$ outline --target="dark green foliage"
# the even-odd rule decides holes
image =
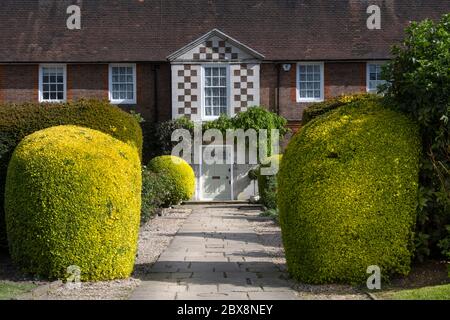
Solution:
[[[110,104],[106,101],[88,100],[80,100],[80,101],[61,104],[39,104],[27,103],[18,105],[14,104],[0,105],[0,195],[4,194],[4,191],[7,167],[13,152],[18,143],[26,136],[37,131],[54,126],[70,124],[91,128],[108,134],[124,142],[130,143],[137,147],[140,154],[142,149],[142,132],[139,123],[135,120],[136,115],[130,115],[119,108]],[[0,246],[6,246],[6,236],[4,230],[4,197],[0,196]]]
[[[217,119],[213,121],[209,121],[202,124],[202,128],[203,132],[210,129],[219,129],[224,135],[224,142],[226,138],[226,131],[229,129],[241,129],[245,130],[252,129],[256,130],[263,129],[268,130],[269,139],[271,134],[270,129],[278,129],[280,134],[280,140],[289,130],[287,127],[287,120],[280,116],[267,110],[263,107],[259,107],[255,106],[250,108],[246,112],[242,112],[232,118],[226,115],[222,115]],[[183,117],[178,119],[165,122],[159,125],[154,132],[155,135],[153,139],[156,143],[156,146],[158,150],[157,155],[167,155],[171,154],[173,147],[179,142],[172,142],[171,139],[172,133],[177,129],[187,129],[193,136],[194,128],[194,122],[185,117]]]
[[[142,206],[141,223],[144,224],[149,220],[156,214],[157,210],[164,207],[170,194],[172,186],[170,179],[168,179],[166,175],[162,174],[156,173],[144,167],[142,173]]]
[[[180,129],[184,129],[189,130],[193,135],[194,123],[186,117],[182,117],[177,119],[164,122],[158,125],[153,133],[154,133],[154,138],[153,138],[156,150],[154,156],[166,155],[170,155],[174,146],[179,142],[172,142],[172,135],[175,130]]]
[[[261,217],[267,217],[272,219],[278,222],[279,216],[278,210],[276,209],[268,209],[260,214]]]
[[[231,118],[226,115],[222,115],[216,120],[204,123],[203,128],[204,131],[211,129],[217,129],[225,133],[227,129],[242,129],[244,130],[253,129],[257,130],[262,129],[272,130],[270,129],[277,129],[280,131],[280,135],[283,136],[288,132],[286,119],[277,115],[277,114],[271,112],[262,107],[255,106],[248,109],[247,111],[238,113],[235,117]]]
[[[217,129],[221,131],[222,133],[226,133],[226,129],[231,129],[235,127],[233,119],[228,116],[229,115],[222,114],[219,118],[213,121],[211,121],[203,123],[203,128],[202,126],[203,131],[205,131],[211,129]]]
[[[277,175],[265,175],[261,174],[261,168],[270,168],[273,160],[274,164],[278,169],[283,155],[275,155],[268,158],[260,167],[258,171],[258,187],[260,198],[260,203],[268,209],[277,209],[277,185],[278,187],[277,179]]]
[[[387,104],[409,116],[419,123],[422,135],[423,155],[420,178],[420,197],[417,229],[416,234],[417,258],[421,260],[428,256],[439,257],[442,250],[437,246],[440,241],[450,241],[446,226],[450,224],[450,146],[449,142],[450,90],[450,13],[443,16],[440,22],[435,22],[428,20],[418,23],[413,23],[406,31],[406,36],[401,46],[396,47],[392,50],[394,58],[385,68],[383,77],[389,80],[389,84],[383,88]]]
[[[441,252],[443,256],[450,260],[450,227],[448,224],[446,227],[447,234],[439,241],[438,246],[442,251]],[[449,272],[450,272],[450,265],[449,267]],[[450,277],[450,273],[449,273],[449,277]]]
[[[277,209],[277,197],[276,193],[277,185],[277,180],[276,176],[270,176],[258,175],[258,187],[260,198],[260,203],[269,209]]]
[[[384,277],[394,274],[409,274],[413,245],[412,240],[416,214],[420,149],[420,141],[417,126],[405,116],[381,106],[375,101],[356,101],[318,118],[307,125],[292,139],[283,157],[278,178],[278,204],[284,244],[289,272],[298,280],[309,283],[331,283],[335,282],[356,283],[365,282],[368,276],[365,271],[372,265],[378,265]]]
[[[232,120],[232,128],[237,129],[245,129],[243,130],[253,129],[257,130],[261,129],[265,129],[269,130],[274,129],[278,129],[280,132],[280,136],[283,137],[290,130],[286,127],[287,125],[287,120],[284,118],[276,114],[269,111],[262,107],[250,107],[247,112],[242,112],[237,115]]]

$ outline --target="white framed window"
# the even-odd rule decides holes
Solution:
[[[205,120],[218,118],[222,114],[229,114],[229,88],[229,67],[226,65],[204,65],[202,68],[202,115]]]
[[[381,85],[386,83],[386,81],[382,79],[382,74],[381,76],[382,68],[383,64],[384,66],[384,62],[368,62],[367,65],[367,92],[373,93],[377,93],[378,91],[378,87]]]
[[[39,66],[39,102],[65,102],[67,98],[67,69],[66,65],[62,64],[43,64]]]
[[[302,63],[297,63],[297,102],[318,102],[324,100],[324,66],[323,62],[306,62]]]
[[[110,64],[109,69],[109,99],[111,103],[116,104],[136,104],[136,64]]]

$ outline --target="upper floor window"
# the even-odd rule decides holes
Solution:
[[[136,104],[136,64],[114,64],[110,65],[109,78],[109,94],[111,103],[118,104]]]
[[[218,117],[222,114],[228,114],[228,105],[229,101],[228,94],[228,71],[226,66],[205,66],[204,69],[203,83],[204,93],[204,118],[213,118]]]
[[[39,102],[62,102],[66,101],[66,65],[52,65],[41,65],[39,72]]]
[[[373,62],[375,63],[368,63],[367,66],[367,90],[368,92],[377,93],[378,91],[378,87],[383,84],[387,82],[386,81],[382,79],[382,67],[383,63]]]
[[[324,97],[324,67],[323,63],[318,63],[315,62],[311,63],[299,63],[297,67],[297,102],[310,102],[323,101]]]

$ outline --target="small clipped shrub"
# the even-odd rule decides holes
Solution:
[[[142,132],[139,123],[136,119],[136,115],[131,115],[106,101],[90,100],[80,100],[80,101],[57,104],[52,103],[48,104],[27,103],[23,104],[12,104],[0,105],[0,226],[0,247],[7,247],[4,220],[4,191],[7,168],[13,152],[16,147],[24,137],[37,131],[55,126],[64,125],[75,125],[94,129],[109,134],[117,139],[135,146],[141,155],[142,145]]]
[[[310,122],[314,119],[329,112],[347,104],[351,103],[355,101],[361,101],[375,98],[376,96],[372,94],[365,93],[364,94],[342,95],[322,102],[311,104],[303,113],[302,122],[303,126]]]
[[[288,268],[293,277],[303,282],[316,284],[337,282],[350,283],[363,283],[367,278],[366,269],[372,265],[379,265],[383,276],[388,277],[393,274],[407,275],[410,270],[413,245],[413,231],[416,216],[420,146],[418,126],[406,117],[394,111],[384,108],[374,101],[355,101],[309,123],[293,139],[288,146],[283,158],[278,176],[278,205]]]
[[[74,265],[80,268],[82,281],[118,279],[129,277],[133,269],[138,237],[141,200],[141,167],[138,152],[135,148],[99,131],[73,126],[60,126],[39,131],[26,137],[15,150],[8,169],[5,198],[6,223],[10,253],[14,262],[26,272],[50,278],[65,278],[67,267]]]
[[[148,166],[149,170],[161,175],[164,175],[169,181],[170,188],[164,203],[165,206],[177,205],[184,201],[190,200],[194,194],[195,190],[195,175],[191,166],[183,159],[173,156],[160,156],[151,160]]]
[[[166,204],[167,200],[170,196],[170,191],[172,187],[169,177],[165,175],[160,173],[156,173],[144,167],[142,171],[142,204],[141,223],[144,224],[150,220],[157,212],[158,209],[162,208]]]
[[[260,198],[260,203],[268,209],[277,209],[277,175],[261,175],[261,168],[269,168],[271,165],[271,163],[273,160],[278,169],[282,159],[282,155],[275,155],[270,157],[265,161],[261,165],[258,171],[258,187]]]

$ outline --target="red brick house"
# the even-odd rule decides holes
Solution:
[[[205,0],[186,1],[172,0],[58,0],[2,0],[0,14],[0,102],[47,101],[63,101],[84,98],[108,99],[112,102],[141,113],[146,120],[157,122],[185,115],[196,121],[207,121],[225,113],[233,115],[254,105],[262,105],[290,120],[293,125],[301,120],[304,108],[310,103],[342,94],[375,90],[380,81],[380,65],[390,58],[390,47],[402,39],[404,27],[411,21],[429,18],[435,19],[450,11],[450,0],[319,0],[227,1]],[[67,7],[74,4],[81,7],[81,30],[69,30],[66,25]],[[368,30],[367,25],[369,5],[378,5],[381,10],[381,30]],[[241,198],[237,190],[231,192],[231,199]]]

